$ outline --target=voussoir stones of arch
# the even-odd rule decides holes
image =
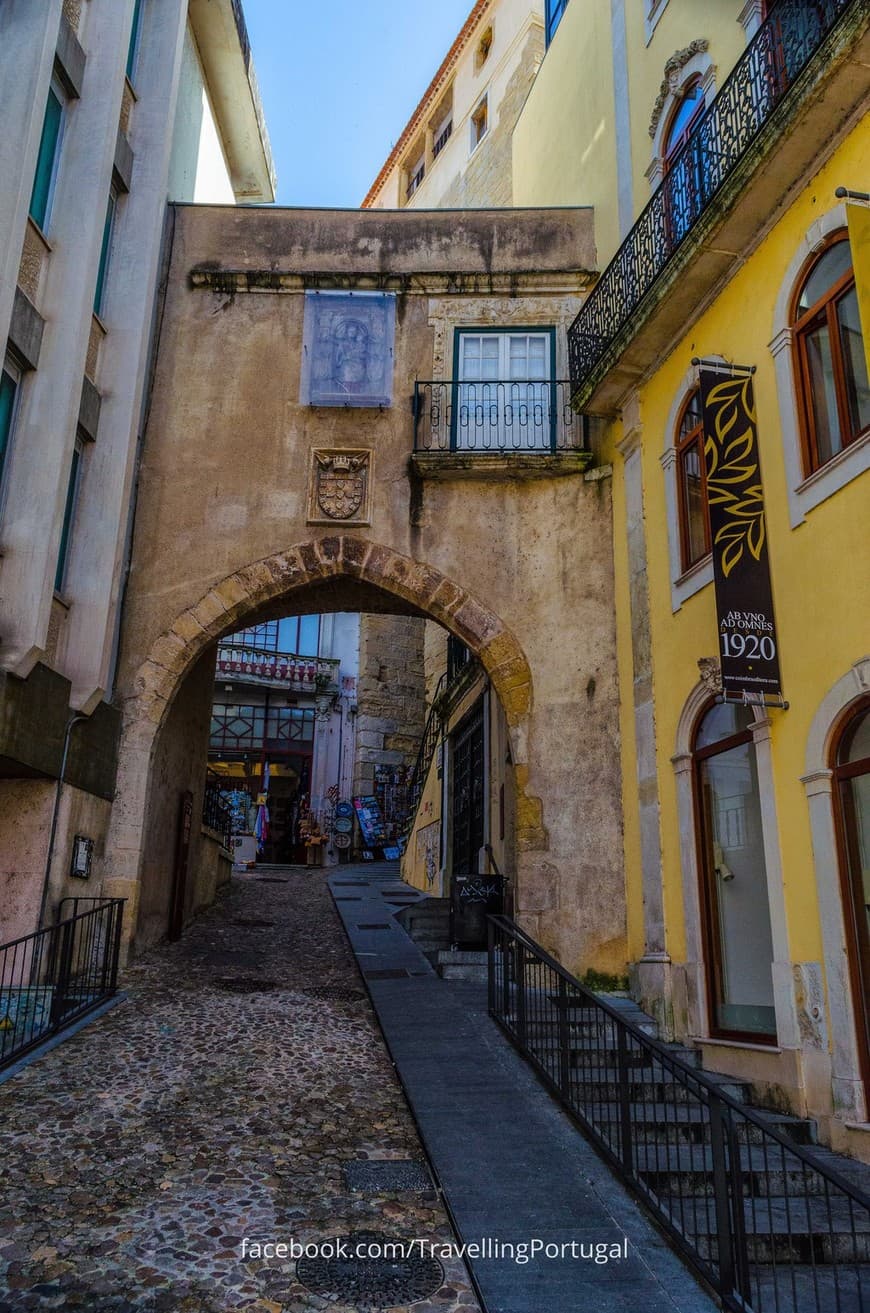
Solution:
[[[532,688],[530,668],[517,642],[498,617],[467,592],[427,564],[413,560],[385,546],[351,536],[338,535],[300,544],[263,560],[249,564],[217,584],[175,620],[170,629],[157,639],[137,674],[133,696],[169,702],[176,684],[190,666],[192,657],[227,632],[230,625],[258,607],[307,585],[337,575],[349,575],[363,580],[416,606],[456,634],[483,662],[502,701],[509,724],[516,725],[530,713]]]

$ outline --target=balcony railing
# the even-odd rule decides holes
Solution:
[[[454,453],[549,453],[587,450],[587,419],[575,413],[570,405],[571,385],[568,381],[502,380],[489,382],[419,381],[415,384],[414,407],[415,429],[415,451]]]
[[[778,0],[677,155],[671,160],[665,177],[584,304],[569,331],[570,374],[575,395],[587,383],[617,337],[651,291],[699,219],[705,214],[766,123],[790,92],[801,73],[846,12],[865,0]]]
[[[256,679],[278,684],[291,690],[313,694],[322,691],[334,691],[338,686],[340,660],[267,651],[250,645],[234,643],[221,643],[218,647],[216,674],[223,676]]]

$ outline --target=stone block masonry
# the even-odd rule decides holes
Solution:
[[[375,773],[378,766],[413,766],[423,733],[425,712],[425,695],[423,659],[424,621],[414,617],[370,614],[362,616],[360,634],[360,661],[354,790],[356,796],[374,793]]]

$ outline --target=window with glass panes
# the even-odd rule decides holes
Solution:
[[[2,480],[10,446],[20,379],[18,372],[8,361],[0,373],[0,486],[2,486]]]
[[[47,225],[58,165],[64,113],[64,96],[59,83],[54,78],[50,86],[43,123],[29,212],[32,219],[43,230]]]
[[[455,449],[483,451],[548,449],[553,441],[555,419],[551,384],[553,380],[554,332],[552,328],[490,331],[469,328],[459,331],[456,346],[456,369],[459,383],[452,423],[452,442]]]
[[[54,586],[56,591],[61,592],[65,583],[69,557],[70,540],[75,514],[81,476],[82,454],[82,443],[77,441],[74,449],[68,485],[60,545]]]
[[[117,204],[117,194],[113,188],[109,197],[105,218],[94,300],[94,312],[98,315],[102,313],[104,307],[107,273],[109,264]]]
[[[686,571],[711,551],[704,454],[703,416],[700,389],[695,389],[684,405],[677,428],[675,444],[677,453],[678,495],[682,568]]]
[[[804,278],[795,301],[793,319],[797,385],[803,433],[807,475],[833,459],[839,452],[870,430],[870,385],[850,248],[846,233],[839,233],[814,262]]]

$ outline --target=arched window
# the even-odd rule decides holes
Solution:
[[[793,303],[792,320],[794,335],[795,368],[806,475],[818,469],[870,429],[870,386],[849,242],[846,233],[838,233],[811,265],[801,281]]]
[[[700,391],[696,387],[682,407],[675,437],[677,459],[678,503],[682,568],[684,572],[706,556],[711,550],[705,474],[703,421]]]
[[[700,77],[692,80],[682,93],[672,113],[665,136],[662,154],[664,162],[664,170],[667,172],[675,156],[688,139],[705,106],[705,99]]]
[[[841,854],[840,859],[850,973],[860,1059],[865,1087],[870,1093],[870,699],[865,699],[849,719],[839,740],[834,763],[835,791]]]
[[[772,974],[773,946],[752,713],[748,707],[731,704],[714,704],[703,715],[696,730],[693,757],[698,836],[700,851],[699,871],[710,1030],[711,1034],[734,1038],[752,1038],[765,1042],[775,1041],[776,1030]]]

